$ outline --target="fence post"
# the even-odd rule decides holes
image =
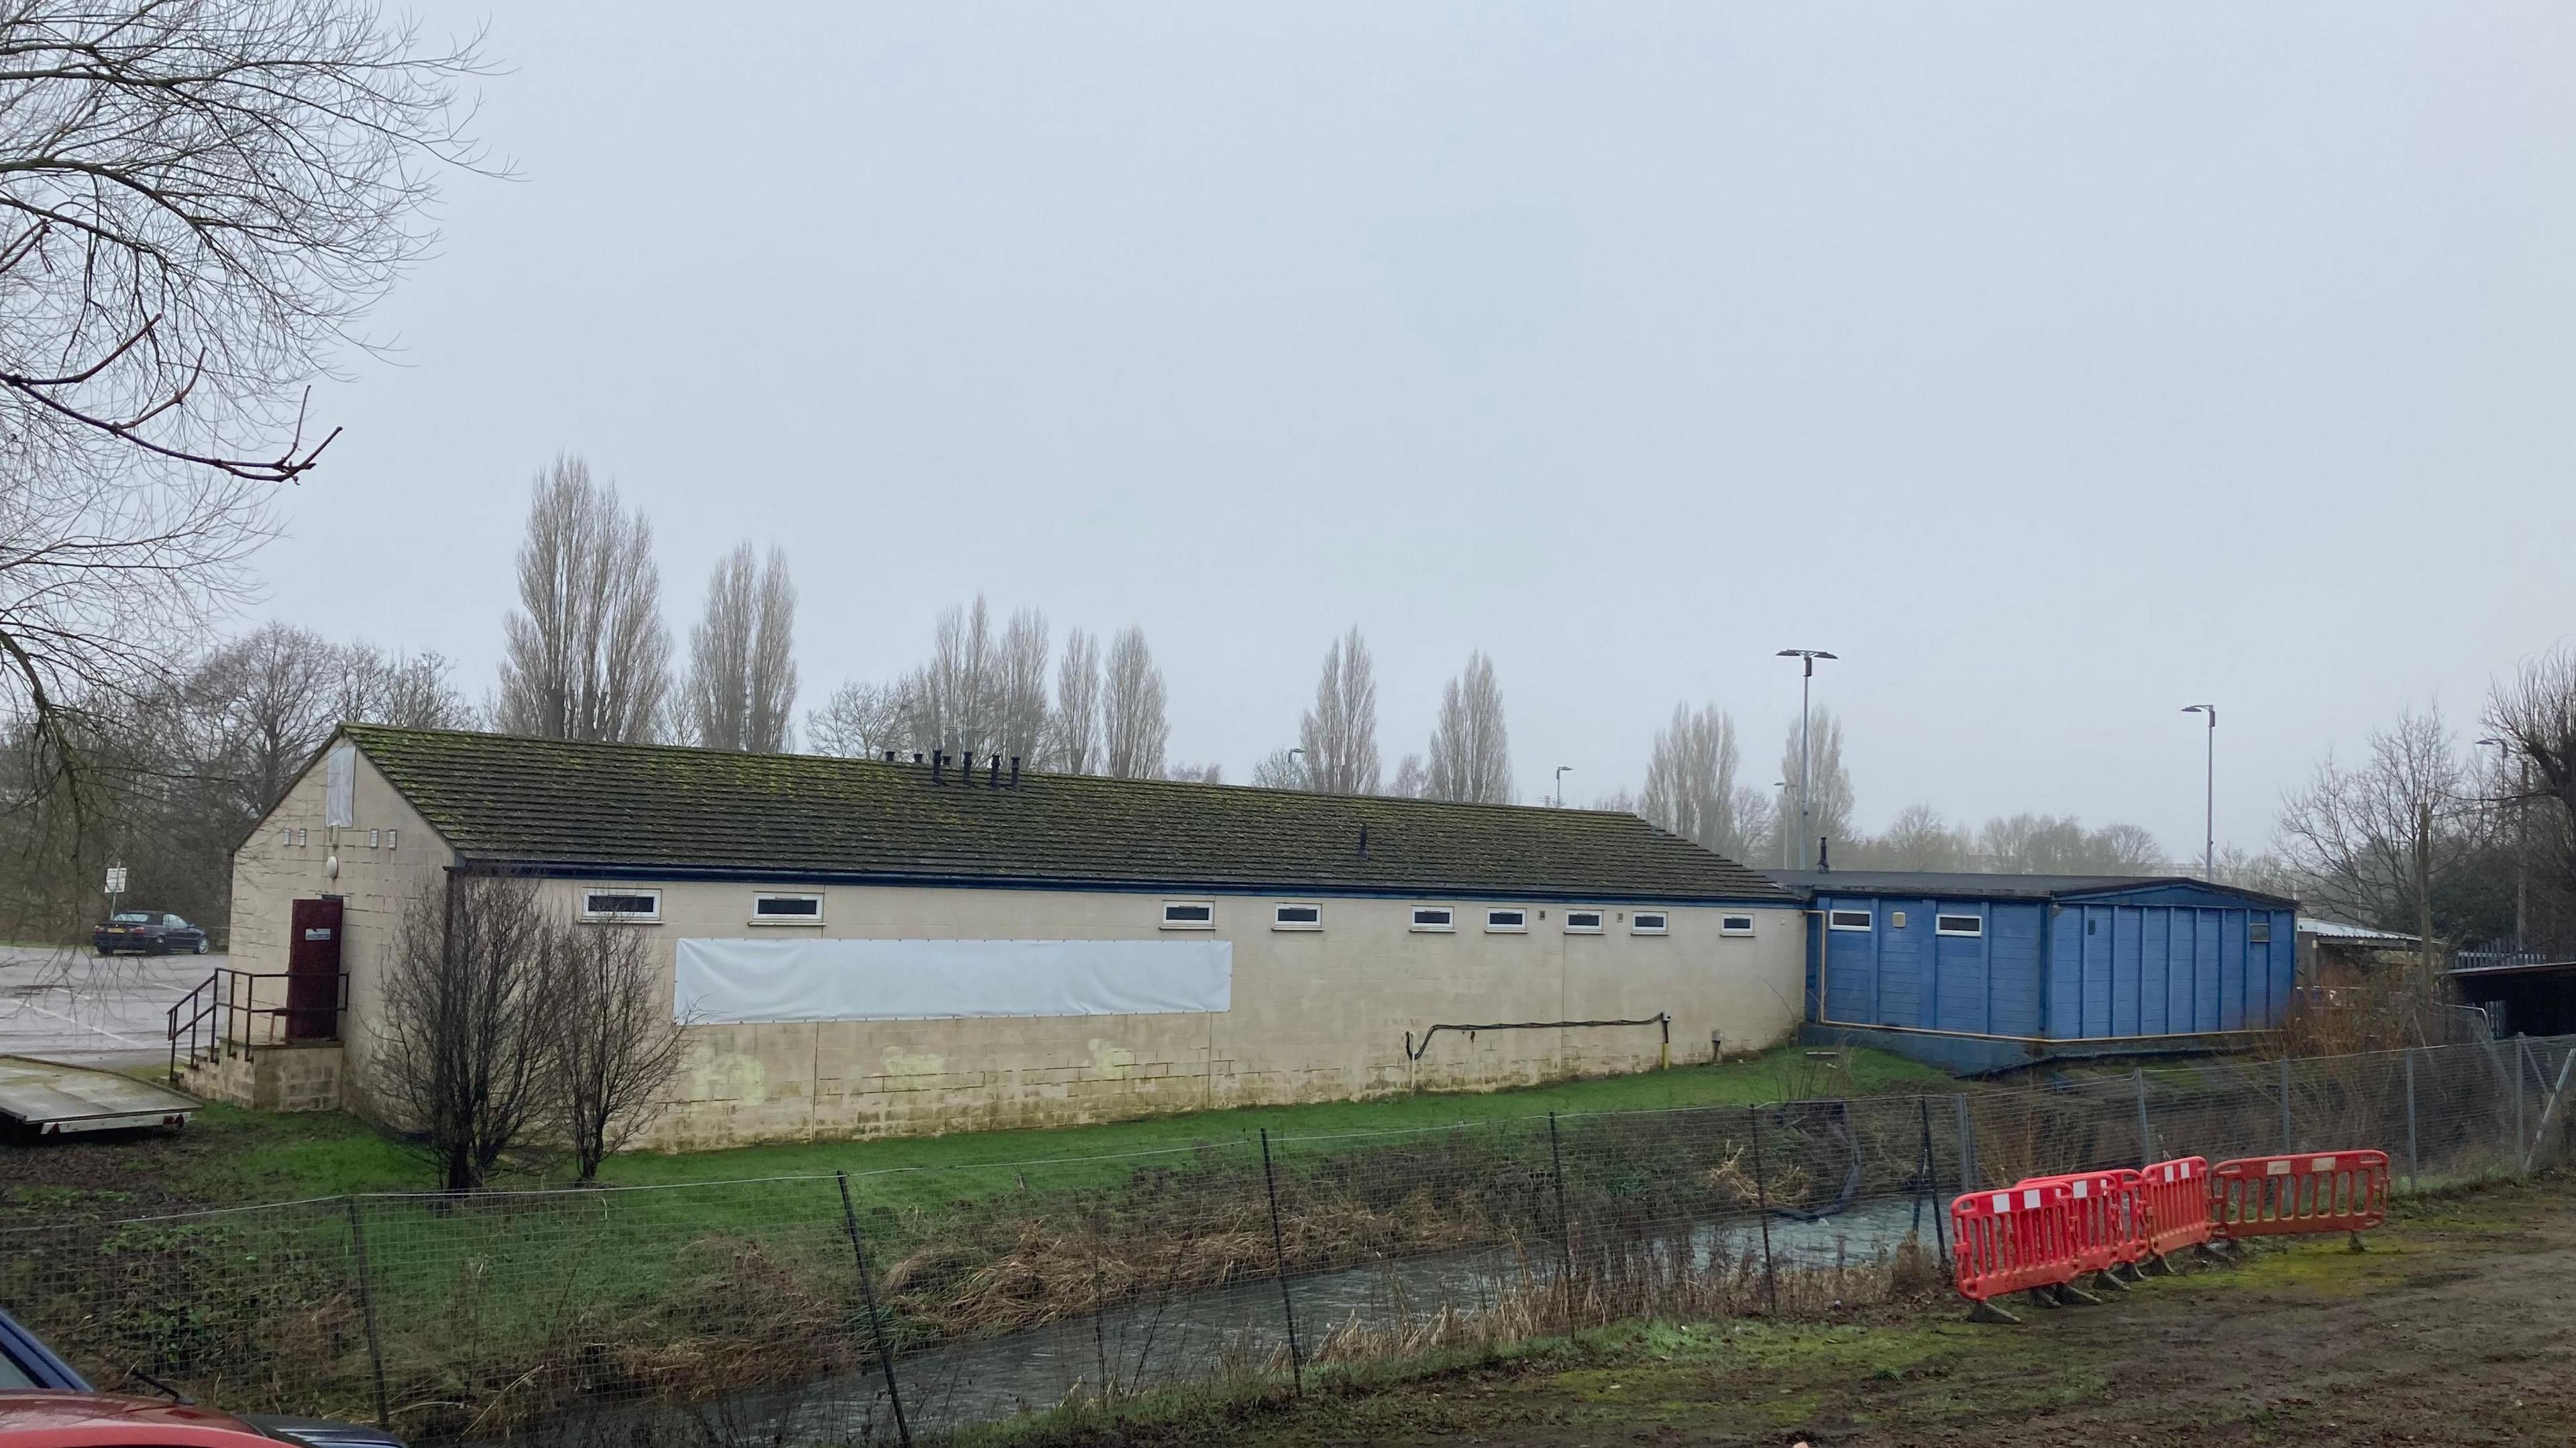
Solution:
[[[2527,1175],[2528,1155],[2525,1149],[2525,1079],[2529,1072],[2528,1037],[2517,1035],[2516,1040],[2515,1067],[2513,1072],[2514,1088],[2514,1157],[2517,1175]]]
[[[2416,1050],[2410,1047],[2404,1050],[2404,1073],[2407,1139],[2408,1187],[2410,1193],[2420,1191],[2416,1091]]]
[[[2285,1056],[2279,1062],[2279,1093],[2281,1132],[2280,1153],[2287,1155],[2295,1150],[2290,1096],[2291,1080],[2291,1070],[2289,1058]]]
[[[358,1291],[373,1373],[373,1394],[377,1425],[381,1428],[390,1429],[385,1367],[372,1291],[370,1264],[363,1231],[360,1203],[355,1194],[344,1198],[353,1250]]]
[[[1921,1154],[1926,1193],[1932,1208],[1939,1260],[1946,1271],[1950,1264],[1946,1240],[1945,1210],[1940,1198],[1937,1176],[1937,1163],[1929,1122],[1928,1098],[1918,1098],[1922,1132]]]
[[[1978,1172],[1974,1138],[1973,1120],[1967,1097],[1964,1093],[1954,1096],[1958,1125],[1959,1187],[1962,1194],[1977,1190],[1981,1179]]]
[[[1267,1127],[1260,1129],[1260,1145],[1265,1186],[1274,1245],[1274,1257],[1292,1366],[1292,1394],[1302,1399],[1302,1358],[1297,1336],[1291,1289],[1286,1274],[1283,1236]]]
[[[2133,1082],[2135,1090],[2137,1123],[2140,1141],[2139,1154],[2139,1167],[2142,1171],[2155,1159],[2147,1088],[2142,1067],[2133,1067]]]
[[[1568,1303],[1569,1325],[1571,1320],[1574,1270],[1571,1236],[1557,1119],[1557,1114],[1551,1110],[1547,1117],[1554,1193],[1559,1211],[1559,1228],[1563,1277]]]
[[[1769,1223],[1769,1213],[1760,1136],[1758,1107],[1747,1107],[1751,1131],[1751,1146],[1757,1190],[1757,1206],[1763,1250],[1768,1310],[1773,1317],[1777,1316],[1776,1276]]]
[[[845,1229],[851,1245],[874,1341],[885,1375],[900,1442],[904,1448],[912,1448],[908,1425],[900,1396],[895,1363],[887,1342],[872,1283],[846,1171],[838,1169],[835,1173],[844,1210]]]

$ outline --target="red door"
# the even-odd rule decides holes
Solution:
[[[337,896],[292,901],[286,1009],[286,1033],[288,1040],[329,1040],[337,1037],[339,1021],[343,901]]]

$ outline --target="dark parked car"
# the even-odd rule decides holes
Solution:
[[[98,955],[126,952],[157,955],[178,952],[205,954],[210,946],[206,931],[174,914],[155,911],[119,911],[94,931],[93,942]]]
[[[247,1448],[404,1448],[400,1441],[379,1428],[331,1420],[260,1414],[236,1416],[189,1403],[173,1393],[171,1402],[96,1393],[78,1372],[7,1315],[0,1311],[0,1448]]]

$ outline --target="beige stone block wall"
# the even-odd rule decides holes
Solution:
[[[340,1109],[343,1104],[343,1049],[338,1043],[301,1043],[269,1049],[223,1053],[212,1059],[189,1062],[183,1071],[183,1088],[202,1099],[255,1109],[280,1112],[308,1112]]]

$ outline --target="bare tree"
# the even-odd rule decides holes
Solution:
[[[549,951],[552,937],[533,882],[521,878],[453,875],[410,902],[385,969],[384,997],[374,1050],[372,1087],[400,1124],[421,1133],[446,1191],[479,1190],[505,1154],[525,1144],[550,1113],[549,1015],[555,993]]]
[[[909,748],[908,705],[899,687],[853,681],[836,690],[821,709],[808,712],[805,735],[817,753],[846,757],[874,757],[885,751]]]
[[[1103,773],[1120,778],[1154,778],[1162,774],[1168,738],[1165,684],[1140,628],[1132,626],[1117,634],[1108,654],[1103,703]]]
[[[1376,697],[1371,657],[1356,625],[1327,652],[1317,688],[1315,706],[1304,714],[1300,734],[1306,787],[1323,793],[1365,795],[1378,793],[1381,781],[1379,752],[1376,740]]]
[[[1070,630],[1059,666],[1055,708],[1050,717],[1048,757],[1052,767],[1075,774],[1093,773],[1101,764],[1101,676],[1097,638],[1080,629]]]
[[[1510,803],[1513,794],[1504,708],[1490,659],[1480,651],[1472,653],[1462,674],[1446,685],[1427,763],[1426,797],[1461,802]]]
[[[1851,863],[1858,867],[1865,858],[1869,867],[1913,871],[1959,871],[1969,868],[1974,848],[1966,830],[1952,827],[1934,806],[1917,803],[1900,811],[1886,832],[1865,844],[1866,850],[1855,849]]]
[[[1164,778],[1177,782],[1217,785],[1223,783],[1223,771],[1220,763],[1198,764],[1180,763],[1168,766],[1163,774]]]
[[[1638,812],[1651,823],[1728,857],[1743,859],[1750,845],[1738,816],[1738,748],[1732,719],[1711,704],[1695,710],[1677,703],[1670,724],[1655,737]]]
[[[2517,869],[2535,869],[2544,884],[2539,912],[2547,918],[2535,938],[2564,942],[2576,939],[2576,647],[2564,647],[2523,664],[2512,679],[2495,684],[2486,713],[2487,722],[2515,757],[2515,768],[2495,792],[2509,803],[2510,829],[2504,832],[2518,858]]]
[[[1255,764],[1250,781],[1256,787],[1296,790],[1309,789],[1308,776],[1301,757],[1295,750],[1284,746],[1271,751]]]
[[[1642,818],[1643,802],[1639,795],[1623,788],[1605,795],[1597,796],[1589,808],[1595,811],[1637,815]]]
[[[579,1181],[593,1181],[604,1158],[632,1143],[650,1124],[685,1053],[684,1025],[674,1018],[669,988],[642,932],[632,927],[559,920],[548,923],[549,1007],[544,1044],[550,1115],[573,1149]]]
[[[497,722],[504,731],[550,738],[612,742],[650,739],[658,731],[669,690],[670,639],[660,617],[658,571],[651,554],[651,527],[641,513],[623,513],[614,484],[594,484],[585,462],[565,454],[539,476],[534,486],[527,535],[517,560],[522,611],[509,616]]]
[[[704,618],[692,631],[688,711],[699,744],[705,748],[775,754],[786,749],[797,676],[792,650],[796,594],[781,551],[773,547],[764,564],[756,563],[751,543],[745,541],[718,564],[710,580]]]
[[[1808,768],[1802,776],[1800,722],[1790,722],[1779,776],[1792,786],[1780,811],[1782,827],[1795,832],[1790,853],[1798,868],[1812,868],[1817,864],[1819,839],[1846,841],[1853,836],[1853,790],[1842,756],[1843,738],[1841,723],[1828,709],[1813,708],[1807,728]],[[1802,821],[1799,788],[1803,778],[1810,786]],[[1777,858],[1776,844],[1771,857]]]
[[[983,752],[1036,761],[1046,729],[1048,710],[1046,671],[1049,659],[1049,628],[1044,614],[1032,608],[1015,609],[1006,626],[993,662],[993,731],[983,742]]]
[[[453,664],[434,650],[415,655],[388,655],[369,645],[359,644],[342,649],[341,672],[333,714],[341,721],[368,722],[418,729],[466,729],[475,725],[475,711],[451,682]]]
[[[2307,879],[2306,894],[2339,919],[2386,928],[2414,931],[2430,912],[2442,862],[2434,848],[2437,833],[2449,825],[2465,794],[2466,777],[2455,740],[2436,707],[2402,713],[2392,727],[2371,734],[2367,762],[2346,768],[2330,756],[2319,766],[2307,787],[2285,798],[2279,824],[2280,850]]]
[[[185,693],[201,732],[192,753],[200,769],[230,780],[239,792],[238,811],[244,820],[265,810],[304,769],[338,723],[333,711],[344,663],[343,652],[313,631],[272,622],[212,654],[193,672]]]
[[[908,681],[905,690],[911,711],[911,729],[916,747],[932,750],[985,752],[985,741],[993,735],[998,708],[995,686],[995,647],[987,603],[980,593],[970,607],[953,605],[943,611],[936,624],[932,659]]]
[[[1408,753],[1402,757],[1394,774],[1383,791],[1390,797],[1403,798],[1426,798],[1429,786],[1429,774],[1421,754]]]

